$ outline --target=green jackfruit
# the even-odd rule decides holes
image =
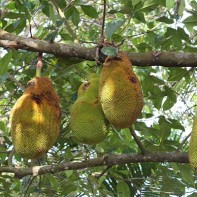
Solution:
[[[99,99],[104,113],[109,122],[117,128],[126,128],[131,126],[136,120],[139,116],[141,112],[143,105],[143,96],[139,80],[132,68],[132,65],[130,61],[128,56],[124,53],[119,53],[117,57],[107,57],[103,65],[100,78],[99,85]]]
[[[96,144],[100,142],[106,138],[108,134],[108,130],[109,124],[104,115],[99,101],[98,98],[98,94],[99,76],[95,74],[91,74],[88,79],[88,81],[81,84],[78,91],[78,97],[71,109],[71,127],[74,136],[79,143],[90,144]]]
[[[194,171],[197,172],[197,115],[194,119],[193,124],[191,136],[189,146],[189,162]]]
[[[40,157],[53,146],[59,134],[61,112],[59,104],[59,98],[56,93],[53,87],[52,83],[48,78],[44,77],[36,77],[28,82],[27,87],[23,95],[18,99],[10,113],[11,132],[12,140],[16,153],[20,154],[22,157],[31,159]]]

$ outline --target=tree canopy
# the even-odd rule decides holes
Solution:
[[[188,150],[193,119],[196,114],[197,97],[196,92],[197,84],[196,80],[197,54],[197,2],[193,0],[106,0],[71,0],[67,1],[61,0],[0,0],[0,7],[0,162],[0,194],[7,196],[30,195],[57,196],[190,196],[196,196],[197,177],[189,165]],[[141,82],[145,103],[141,115],[131,128],[118,130],[111,126],[108,138],[94,146],[79,144],[73,137],[70,125],[70,109],[77,97],[77,92],[80,85],[90,73],[100,72],[105,55],[113,55],[115,47],[106,47],[106,42],[113,43],[122,51],[127,52],[133,65],[134,70]],[[62,117],[60,134],[55,144],[47,153],[40,163],[34,163],[14,153],[9,122],[10,111],[17,100],[23,93],[28,81],[35,76],[38,59],[41,55],[43,64],[42,71],[42,76],[50,77],[61,100]],[[104,45],[103,40],[107,40]]]

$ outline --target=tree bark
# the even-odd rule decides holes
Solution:
[[[45,53],[53,54],[57,57],[67,58],[68,57],[73,57],[82,59],[86,60],[95,61],[96,47],[88,48],[81,45],[69,45],[58,43],[54,43],[42,40],[29,38],[25,38],[12,34],[0,29],[0,47],[11,49],[15,49],[17,50],[21,49],[29,51]],[[169,52],[156,51],[152,52],[128,53],[130,58],[133,65],[138,66],[153,66],[176,67],[197,67],[197,53]]]
[[[28,175],[35,175],[33,176],[49,173],[55,173],[67,170],[76,170],[95,167],[102,166],[107,166],[122,165],[131,163],[146,162],[171,162],[184,163],[188,163],[189,161],[188,157],[188,153],[182,152],[157,152],[153,153],[148,153],[147,155],[137,154],[133,154],[109,155],[105,155],[101,157],[96,158],[78,162],[79,161],[74,161],[62,163],[55,165],[36,166],[29,168],[24,168],[4,167],[0,167],[0,173],[5,172],[14,173],[16,177],[21,178]]]

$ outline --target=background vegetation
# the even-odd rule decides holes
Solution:
[[[193,117],[196,113],[196,82],[197,22],[197,1],[190,0],[108,0],[105,22],[105,37],[110,41],[121,43],[125,39],[119,50],[128,52],[134,59],[134,69],[140,79],[144,95],[145,105],[141,116],[134,125],[135,131],[146,151],[150,152],[154,155],[146,162],[139,162],[142,157],[137,157],[141,152],[129,129],[123,129],[119,131],[111,130],[108,137],[101,143],[94,146],[79,145],[73,139],[69,124],[69,111],[70,107],[76,99],[78,86],[85,80],[87,75],[99,69],[94,60],[96,44],[100,41],[103,18],[104,1],[98,0],[76,0],[70,1],[56,0],[0,0],[0,122],[0,194],[6,196],[16,196],[20,195],[31,196],[148,196],[196,196],[197,183],[196,178],[188,163],[187,152]],[[44,170],[42,174],[33,177],[30,162],[16,154],[12,155],[12,145],[9,127],[9,112],[18,98],[22,95],[25,85],[35,74],[38,52],[43,52],[43,76],[49,76],[52,80],[61,99],[62,113],[61,133],[54,147],[48,153],[40,165],[50,165],[48,173]],[[113,163],[105,165],[97,161],[97,165],[83,164],[91,159],[101,158],[105,155],[123,155],[128,158],[133,154],[137,158],[123,164],[118,160],[115,166],[117,157],[112,158]],[[53,43],[63,44],[68,48],[63,52],[54,49]],[[42,39],[50,45],[46,50],[43,45],[39,44]],[[186,157],[181,159],[178,153],[186,153]],[[169,163],[170,152],[176,152]],[[54,165],[60,167],[55,169],[53,174],[51,169]],[[63,164],[70,165],[69,169],[60,166]],[[165,156],[163,160],[159,158],[157,153]],[[81,166],[75,167],[76,162],[81,162]],[[20,174],[26,170],[30,170],[25,175]],[[177,156],[177,160],[173,160]]]

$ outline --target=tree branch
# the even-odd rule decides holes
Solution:
[[[69,45],[57,43],[53,43],[41,40],[29,38],[24,38],[20,36],[17,36],[0,29],[0,47],[6,48],[17,49],[22,49],[30,51],[53,54],[58,57],[58,56],[66,58],[67,57],[74,57],[91,61],[95,61],[95,55],[96,47],[90,48],[85,47],[80,45]],[[129,56],[134,66],[154,66],[175,67],[197,67],[197,53],[192,53],[170,52],[145,52],[141,53],[129,53]]]
[[[137,154],[131,153],[132,154],[111,155],[105,155],[101,157],[96,158],[78,162],[76,161],[67,162],[56,165],[35,166],[30,168],[22,168],[4,167],[0,167],[0,173],[4,172],[13,173],[14,173],[16,177],[21,178],[28,175],[35,175],[33,176],[49,173],[55,173],[67,170],[76,170],[88,168],[92,167],[105,166],[121,165],[130,163],[147,162],[170,162],[187,163],[189,162],[188,155],[188,153],[182,152],[157,152],[153,153],[150,153],[146,155]]]

